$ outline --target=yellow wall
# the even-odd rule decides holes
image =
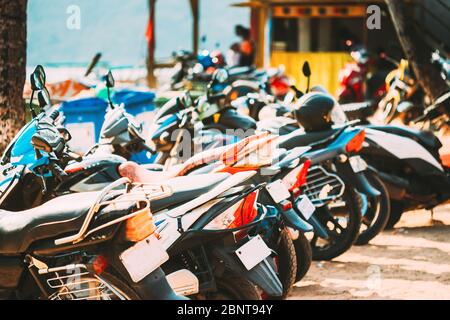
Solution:
[[[315,53],[307,52],[272,52],[271,59],[271,66],[276,67],[282,64],[285,66],[287,75],[295,79],[297,86],[300,90],[304,91],[306,87],[306,80],[301,71],[304,62],[307,61],[310,63],[312,73],[311,82],[311,86],[318,85],[322,85],[334,95],[338,87],[338,76],[339,72],[347,62],[351,61],[351,57],[348,53],[336,52],[319,52]]]

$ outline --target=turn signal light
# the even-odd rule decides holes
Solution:
[[[256,202],[258,194],[258,192],[256,191],[248,195],[245,199],[242,205],[235,213],[236,220],[229,226],[230,229],[245,225],[251,223],[256,218],[257,214]]]
[[[153,216],[151,212],[149,207],[145,207],[147,208],[141,209],[139,213],[134,216],[126,221],[125,232],[125,236],[126,240],[133,242],[138,242],[144,239],[153,234],[156,230],[156,226],[154,222]]]
[[[281,206],[283,211],[287,211],[292,209],[293,207],[293,206],[292,202],[287,200],[283,200],[280,204]]]
[[[351,152],[358,152],[362,149],[364,141],[365,141],[365,136],[366,134],[364,129],[363,129],[351,139],[350,142],[347,143],[346,147],[346,151],[350,153]]]
[[[80,163],[75,163],[71,165],[69,165],[67,166],[64,171],[69,174],[77,172],[85,169],[85,168],[84,164]]]

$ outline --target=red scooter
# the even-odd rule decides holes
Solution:
[[[386,92],[386,88],[384,80],[387,73],[382,70],[378,70],[372,74],[369,73],[369,69],[372,63],[372,61],[366,49],[360,47],[352,50],[351,55],[354,61],[346,64],[344,68],[339,73],[339,81],[340,85],[337,94],[338,99],[341,104],[349,103],[362,102],[369,100],[378,101]],[[387,58],[384,53],[380,53],[379,58],[383,60]]]

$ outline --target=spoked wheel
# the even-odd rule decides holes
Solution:
[[[317,219],[328,234],[328,238],[321,238],[317,232],[309,236],[313,260],[330,260],[340,255],[349,249],[357,239],[361,222],[361,210],[357,199],[358,195],[349,184],[346,184],[345,190],[341,197],[318,208],[314,214]]]
[[[381,193],[380,197],[373,199],[368,198],[361,194],[362,201],[365,201],[367,208],[365,215],[362,218],[359,237],[355,243],[357,245],[365,245],[383,230],[386,226],[390,217],[390,201],[387,189],[379,177],[374,172],[366,172],[365,174],[370,184]]]
[[[210,292],[203,294],[197,296],[196,298],[200,300],[260,300],[261,296],[256,286],[242,276],[231,270],[226,270],[221,277],[217,277],[216,280],[217,292]]]

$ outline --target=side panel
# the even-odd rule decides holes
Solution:
[[[436,159],[421,145],[417,142],[411,139],[392,134],[387,133],[376,130],[366,129],[366,139],[367,139],[375,143],[399,159],[405,160],[410,159],[419,159],[425,161],[433,167],[442,172],[444,171],[442,167]]]

